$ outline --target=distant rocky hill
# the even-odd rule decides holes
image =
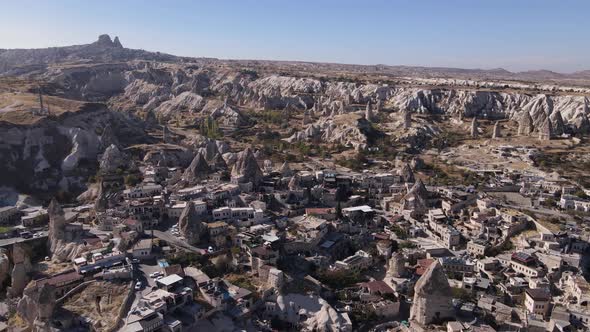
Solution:
[[[6,161],[0,166],[0,184],[16,187],[26,184],[22,191],[84,190],[85,180],[97,166],[99,157],[111,143],[113,135],[123,148],[136,143],[153,142],[153,136],[146,134],[146,128],[164,125],[190,130],[207,121],[214,121],[213,139],[225,139],[236,132],[239,145],[248,131],[262,135],[270,126],[276,139],[292,144],[325,143],[359,150],[366,149],[377,134],[373,129],[370,109],[386,134],[414,148],[424,146],[441,132],[439,125],[429,120],[442,115],[448,119],[472,118],[506,120],[506,126],[515,126],[524,118],[529,119],[531,130],[537,132],[550,124],[557,132],[580,136],[590,134],[590,87],[589,71],[566,75],[547,71],[512,73],[503,69],[484,70],[395,66],[367,66],[323,63],[191,58],[124,48],[118,38],[102,35],[96,42],[84,45],[32,50],[0,50],[0,111],[0,160]],[[53,109],[51,116],[35,115],[34,110],[40,108],[37,98],[39,84],[47,96],[45,104]],[[188,152],[181,159],[191,161],[194,157],[194,145],[175,148]],[[404,114],[419,114],[412,122],[411,128],[402,121]],[[262,115],[275,118],[279,124],[260,121]],[[70,105],[95,105],[78,112]],[[27,82],[26,88],[17,89],[21,81]],[[102,137],[108,127],[113,133]]]
[[[0,74],[9,75],[16,75],[45,69],[47,65],[60,63],[79,62],[92,62],[96,63],[107,62],[116,62],[136,60],[175,61],[181,60],[180,58],[172,55],[156,52],[124,48],[117,37],[113,40],[107,35],[101,35],[96,42],[90,44],[38,49],[18,49],[0,50]]]
[[[558,81],[590,86],[590,70],[581,71],[569,74],[559,73],[546,70],[540,70],[520,72],[511,72],[502,68],[488,69],[470,69],[439,67],[397,66],[379,64],[375,65],[365,65],[292,61],[252,60],[221,60],[210,58],[199,58],[181,57],[158,52],[124,48],[116,36],[113,41],[108,34],[100,35],[98,40],[90,44],[38,49],[0,49],[0,75],[17,75],[40,71],[52,64],[89,62],[93,63],[120,62],[135,60],[163,61],[168,62],[198,62],[203,61],[246,66],[273,66],[278,68],[295,69],[303,71],[328,71],[356,73],[377,73],[387,75],[409,77],[504,80],[547,81]]]

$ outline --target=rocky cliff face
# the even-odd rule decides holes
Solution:
[[[139,109],[152,112],[165,121],[176,114],[198,114],[203,113],[220,118],[220,122],[228,126],[240,126],[248,121],[236,107],[229,105],[244,105],[249,107],[269,109],[288,109],[295,112],[314,108],[314,115],[328,117],[350,111],[347,105],[373,103],[390,109],[422,113],[445,113],[451,115],[484,118],[506,118],[517,119],[525,112],[529,112],[536,127],[540,126],[548,116],[557,123],[556,113],[560,114],[565,130],[574,133],[586,133],[590,131],[589,113],[590,101],[587,96],[550,91],[540,92],[521,90],[480,90],[472,87],[444,85],[440,87],[402,86],[353,83],[273,75],[261,77],[226,68],[221,69],[169,63],[128,62],[124,64],[113,64],[67,68],[55,68],[45,74],[47,79],[59,86],[67,87],[68,94],[75,97],[96,100],[109,100],[115,108],[123,110]],[[222,106],[218,98],[211,98],[212,94],[227,99]]]
[[[110,111],[106,106],[98,104],[87,104],[80,110],[55,117],[44,118],[29,125],[16,125],[0,121],[0,160],[0,183],[17,188],[23,192],[33,192],[37,193],[62,191],[71,192],[82,192],[89,175],[95,175],[98,165],[97,160],[107,141],[113,142],[118,140],[117,136],[123,137],[126,142],[143,140],[145,136],[143,127],[138,119],[124,114]]]

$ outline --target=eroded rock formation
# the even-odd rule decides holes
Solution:
[[[414,290],[414,298],[410,313],[410,320],[421,325],[426,325],[437,322],[441,322],[444,319],[451,318],[455,316],[452,304],[452,292],[446,276],[441,265],[436,261],[428,268],[416,283]]]
[[[185,237],[190,244],[199,244],[205,235],[207,230],[206,225],[202,221],[201,216],[198,215],[195,209],[193,201],[189,201],[186,206],[182,212],[178,222],[179,228],[180,233]]]
[[[257,162],[251,149],[247,148],[243,151],[237,154],[237,158],[233,167],[231,175],[234,177],[238,177],[242,179],[242,182],[251,182],[257,185],[262,179],[263,174]]]
[[[11,278],[11,286],[7,290],[7,295],[10,297],[16,297],[20,296],[30,280],[31,280],[29,274],[32,270],[32,265],[30,261],[30,249],[27,245],[20,243],[15,243],[12,252],[12,270],[10,274]]]
[[[37,282],[31,282],[24,291],[23,297],[18,302],[17,310],[20,317],[22,317],[33,331],[52,331],[50,323],[56,306],[55,287],[47,283],[38,284]]]
[[[69,227],[69,225],[66,221],[64,212],[60,204],[53,198],[48,208],[49,220],[49,230],[48,239],[49,249],[52,255],[52,259],[58,262],[68,261],[81,255],[86,250],[84,244],[80,242],[80,238],[83,231],[82,227]]]
[[[205,158],[202,153],[198,152],[189,166],[183,174],[182,179],[185,183],[192,184],[196,183],[204,179],[211,173],[211,169]]]
[[[388,275],[395,278],[402,278],[406,276],[406,269],[405,265],[406,261],[404,255],[400,252],[395,252],[389,260]]]

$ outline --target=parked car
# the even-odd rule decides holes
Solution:
[[[138,281],[135,285],[135,290],[140,290],[142,286],[143,285],[141,281]]]

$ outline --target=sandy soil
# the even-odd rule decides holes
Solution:
[[[125,283],[115,283],[103,281],[91,284],[80,293],[75,295],[64,303],[63,308],[77,315],[89,318],[101,326],[96,329],[99,331],[106,331],[116,324],[115,320],[128,292],[129,285]]]

